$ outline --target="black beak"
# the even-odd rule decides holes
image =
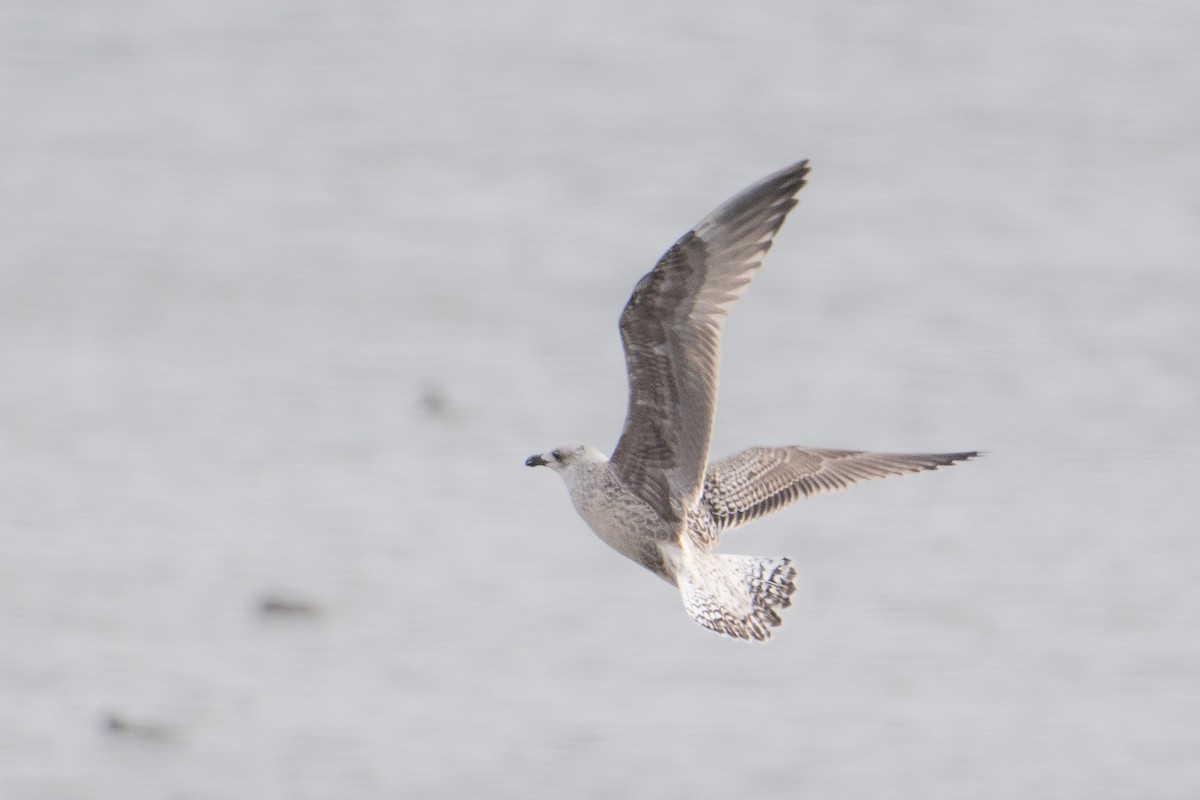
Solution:
[[[525,460],[525,465],[529,467],[545,466],[549,463],[539,455],[534,455]]]

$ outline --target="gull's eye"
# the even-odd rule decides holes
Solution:
[[[561,451],[556,449],[551,454],[552,458],[556,461],[561,461],[562,456]]]

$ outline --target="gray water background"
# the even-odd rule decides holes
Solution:
[[[1200,447],[1200,7],[1189,0],[690,4],[681,2],[74,2],[9,2],[0,7],[0,790],[2,798],[405,798],[409,797],[1200,798],[1200,536],[1196,454]],[[575,516],[556,477],[522,467],[524,457],[571,439],[611,448],[623,419],[625,384],[615,320],[634,283],[674,238],[744,184],[803,156],[814,160],[811,181],[764,269],[728,324],[714,455],[754,444],[805,444],[909,451],[984,448],[987,458],[943,472],[871,484],[806,503],[727,538],[726,551],[795,557],[802,577],[786,626],[768,648],[729,642],[690,623],[671,589],[602,546]],[[269,594],[317,606],[315,618],[266,619],[256,607]],[[114,735],[103,724],[112,713],[163,736]]]

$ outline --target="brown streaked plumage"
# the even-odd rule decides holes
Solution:
[[[619,318],[630,383],[629,405],[623,432],[610,460],[613,468],[631,490],[669,519],[680,520],[699,497],[711,436],[719,372],[720,336],[724,319],[758,270],[788,212],[799,203],[796,196],[805,185],[809,167],[802,161],[765,178],[732,198],[678,240],[638,284]]]
[[[732,529],[780,509],[803,497],[847,488],[860,481],[936,469],[975,457],[977,452],[942,454],[895,454],[833,449],[794,447],[752,447],[708,465],[701,502],[713,517],[719,530]]]
[[[809,168],[804,160],[767,177],[733,197],[676,242],[637,285],[619,320],[630,386],[629,405],[623,431],[610,460],[589,444],[571,444],[526,459],[526,466],[547,466],[562,476],[576,510],[599,537],[617,551],[678,587],[687,613],[700,625],[735,638],[766,641],[783,621],[779,612],[791,605],[796,572],[790,560],[716,553],[721,533],[782,508],[802,496],[845,487],[862,480],[938,468],[975,456],[974,452],[910,455],[795,447],[750,449],[707,464],[719,374],[720,337],[724,318],[750,282],[807,179]]]

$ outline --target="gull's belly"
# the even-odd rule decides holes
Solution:
[[[666,522],[646,503],[612,479],[590,485],[585,491],[571,491],[571,499],[578,513],[599,538],[615,550],[674,584],[674,570],[669,562],[674,559],[664,558],[663,547],[677,548],[677,532],[675,526]]]

